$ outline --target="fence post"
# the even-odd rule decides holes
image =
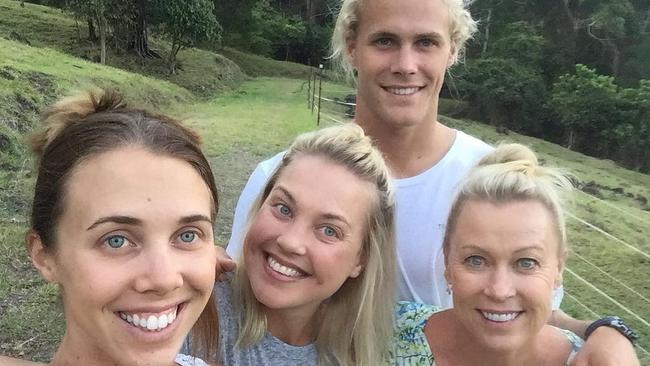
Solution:
[[[313,71],[314,70],[310,68],[310,73],[308,77],[308,82],[307,101],[307,105],[308,109],[310,107],[311,91],[311,82]]]
[[[323,64],[319,64],[319,82],[318,101],[318,109],[317,122],[317,126],[321,125],[320,124],[321,104],[322,81],[323,75],[322,76],[323,70]]]
[[[315,106],[315,102],[316,84],[316,77],[317,73],[315,71],[313,74],[313,83],[311,99],[311,110],[312,114],[313,114]]]

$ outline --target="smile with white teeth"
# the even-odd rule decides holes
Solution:
[[[505,322],[513,320],[520,314],[520,312],[504,313],[492,313],[484,311],[480,311],[486,319],[496,322]]]
[[[152,314],[148,315],[135,313],[119,312],[121,318],[133,326],[149,331],[161,331],[173,323],[176,318],[178,307],[177,305],[170,311],[158,315]]]
[[[281,264],[269,255],[268,257],[267,255],[267,262],[272,269],[277,272],[288,277],[299,277],[303,276],[303,273],[298,271],[298,270],[285,266]]]
[[[421,88],[417,87],[385,87],[385,91],[386,90],[391,93],[397,95],[410,95],[415,93]]]

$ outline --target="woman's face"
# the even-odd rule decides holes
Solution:
[[[539,332],[551,314],[551,301],[554,288],[560,284],[563,264],[558,255],[558,240],[553,219],[549,211],[542,203],[532,200],[516,201],[500,204],[469,200],[462,206],[455,229],[451,232],[447,261],[446,276],[453,289],[454,310],[456,317],[479,344],[486,348],[496,350],[512,350],[521,347]]]
[[[257,299],[270,311],[295,311],[304,316],[311,316],[322,302],[334,294],[348,278],[357,277],[362,269],[361,252],[366,223],[366,215],[370,208],[372,185],[360,179],[346,168],[322,157],[308,155],[297,158],[282,171],[270,193],[253,218],[245,239],[244,256],[245,264],[253,291]]]
[[[59,284],[62,292],[66,322],[65,340],[83,357],[124,365],[160,365],[172,361],[186,335],[199,316],[211,293],[214,281],[215,266],[210,191],[198,173],[187,163],[178,159],[153,154],[140,148],[120,148],[91,158],[74,169],[67,183],[64,210],[57,227],[55,251],[47,258],[48,268],[42,271],[46,278]]]

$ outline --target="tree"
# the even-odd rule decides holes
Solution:
[[[560,77],[553,87],[551,101],[551,107],[556,113],[560,123],[566,132],[566,147],[599,157],[610,157],[614,145],[613,132],[625,117],[621,109],[621,103],[618,92],[618,87],[614,82],[614,78],[610,76],[599,75],[594,70],[578,63],[574,74],[567,74]]]
[[[107,0],[68,0],[66,4],[67,9],[73,13],[76,17],[89,20],[89,28],[93,22],[96,26],[99,34],[100,48],[100,64],[106,64],[106,43],[108,31],[108,23],[107,18],[111,17],[112,11],[111,1]]]
[[[173,0],[157,0],[157,6],[158,16],[160,20],[160,30],[163,35],[167,36],[171,43],[171,47],[167,59],[170,69],[170,73],[176,73],[177,63],[177,55],[181,49],[195,45],[197,42],[217,40],[220,36],[221,28],[215,17],[213,12],[214,8],[213,2],[209,0],[188,0],[181,2]]]

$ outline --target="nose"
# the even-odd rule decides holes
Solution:
[[[513,274],[506,267],[498,267],[493,269],[490,277],[489,275],[489,280],[484,289],[484,293],[490,298],[498,302],[502,302],[512,297],[516,294],[513,278]]]
[[[305,244],[308,239],[308,230],[304,229],[297,221],[286,227],[284,231],[278,236],[277,241],[278,245],[286,254],[297,255],[305,255],[307,250]]]
[[[165,294],[183,286],[183,277],[180,266],[177,259],[174,254],[174,249],[169,243],[165,242],[164,245],[153,245],[144,249],[140,254],[140,261],[136,264],[139,268],[134,287],[137,292],[144,293],[148,293]]]
[[[404,46],[399,48],[395,55],[391,68],[391,72],[396,74],[409,75],[417,73],[417,56],[416,51],[410,47]]]

